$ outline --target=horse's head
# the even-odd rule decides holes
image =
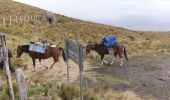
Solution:
[[[86,47],[86,54],[88,54],[93,48],[94,47],[92,43],[90,42],[89,41]]]
[[[21,57],[21,56],[23,52],[20,45],[19,47],[18,45],[17,50],[17,58]]]

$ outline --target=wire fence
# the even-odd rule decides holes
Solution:
[[[42,17],[39,15],[33,15],[35,16],[32,15],[30,16],[11,16],[13,17],[9,16],[11,17],[6,17],[0,18],[0,25],[3,25],[5,28],[7,25],[11,25],[23,22],[37,21],[41,21]]]

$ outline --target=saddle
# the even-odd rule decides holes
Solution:
[[[30,51],[41,53],[45,53],[46,49],[48,49],[48,45],[38,42],[30,42],[29,48],[29,52]]]

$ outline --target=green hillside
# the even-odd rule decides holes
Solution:
[[[10,46],[15,44],[15,46],[19,43],[27,43],[30,41],[38,41],[44,39],[49,39],[50,41],[60,45],[64,44],[63,43],[63,38],[65,33],[69,33],[69,36],[72,38],[79,39],[83,41],[83,42],[87,42],[87,40],[90,40],[94,42],[100,42],[101,38],[106,35],[111,34],[112,34],[116,35],[119,41],[125,45],[128,49],[128,53],[131,55],[138,55],[146,53],[158,51],[169,52],[170,47],[166,45],[169,44],[169,41],[164,41],[169,39],[169,35],[168,33],[164,33],[164,37],[161,33],[154,32],[154,36],[152,32],[141,32],[133,31],[125,29],[96,23],[79,20],[67,17],[62,15],[56,14],[55,16],[57,20],[57,22],[50,25],[48,23],[45,18],[45,11],[37,8],[22,4],[10,1],[7,2],[6,0],[1,0],[0,3],[0,15],[2,19],[2,17],[9,18],[9,16],[14,17],[17,15],[23,16],[36,15],[41,15],[42,19],[43,20],[39,21],[21,22],[10,26],[4,27],[3,27],[1,23],[0,31],[5,33],[9,35],[9,40],[8,42]],[[162,42],[165,42],[165,44],[162,44]]]

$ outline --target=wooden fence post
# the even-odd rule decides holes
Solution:
[[[18,16],[16,16],[16,20],[15,18],[16,23],[18,23]]]
[[[12,25],[12,20],[10,16],[10,25]]]
[[[30,16],[30,20],[32,21],[32,16]]]
[[[35,17],[35,20],[37,20],[37,14]]]
[[[35,16],[32,16],[32,20],[36,21],[35,20]]]
[[[22,22],[22,16],[20,16],[20,22]]]
[[[19,91],[19,96],[20,100],[27,100],[27,94],[25,82],[24,75],[23,71],[21,69],[17,69],[16,72],[16,77]]]
[[[29,23],[30,18],[29,15],[27,20]]]
[[[83,100],[83,74],[82,76],[83,68],[83,48],[79,41],[78,40],[79,52],[79,71],[80,85],[80,100]]]
[[[24,16],[24,21],[27,22],[26,16]]]
[[[38,14],[38,20],[41,21],[41,18]]]
[[[6,22],[4,17],[3,19],[3,23],[4,27],[6,26]]]
[[[79,71],[80,85],[80,100],[83,100],[83,74],[82,76],[83,68],[83,48],[82,44],[79,43],[81,42],[69,39],[68,38],[66,33],[65,37],[65,41],[64,41],[66,49],[67,63],[67,70],[69,73],[69,68],[68,70],[69,66],[68,63],[68,59],[70,59],[79,65]],[[67,76],[68,78],[69,80],[69,76]]]
[[[4,57],[3,61],[4,59],[4,64],[6,75],[8,87],[10,100],[15,100],[13,89],[11,78],[10,70],[9,69],[8,56],[8,51],[6,41],[6,36],[4,35],[0,35],[0,39],[2,44],[3,53]]]
[[[64,39],[65,43],[66,54],[67,64],[67,81],[69,82],[70,81],[69,76],[69,62],[68,57],[69,59],[68,54],[68,43],[67,38],[68,40],[68,34],[66,32],[65,37],[65,41]]]

